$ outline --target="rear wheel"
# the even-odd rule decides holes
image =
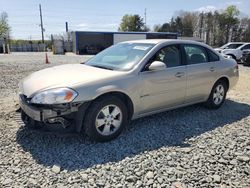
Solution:
[[[228,89],[227,85],[224,81],[220,80],[218,81],[217,81],[213,87],[209,97],[206,103],[206,106],[211,109],[217,109],[224,103],[226,96],[227,91]]]
[[[128,116],[127,109],[123,101],[116,97],[112,96],[113,97],[106,97],[98,99],[95,101],[93,103],[89,108],[86,115],[84,122],[85,131],[88,136],[92,139],[99,141],[103,141],[102,142],[111,140],[117,137],[122,131],[128,122]]]

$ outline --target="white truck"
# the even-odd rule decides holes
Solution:
[[[243,50],[247,50],[250,49],[250,43],[238,42],[230,42],[232,43],[228,43],[221,47],[216,49],[215,50],[222,54],[230,56],[237,61],[240,61],[241,59]]]

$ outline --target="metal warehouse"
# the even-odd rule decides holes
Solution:
[[[95,54],[108,47],[114,44],[124,41],[143,39],[177,39],[178,34],[176,33],[164,32],[103,32],[81,31],[74,31],[76,32],[72,32],[73,48],[73,52],[77,53],[78,54]]]

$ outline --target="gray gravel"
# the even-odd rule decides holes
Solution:
[[[184,108],[162,113],[133,121],[127,128],[123,134],[115,140],[107,143],[95,143],[80,135],[72,134],[66,135],[29,130],[21,126],[20,116],[15,112],[17,106],[17,93],[18,81],[32,72],[46,67],[66,63],[79,63],[89,58],[75,55],[57,56],[49,55],[50,65],[44,65],[44,53],[20,53],[9,55],[0,55],[0,152],[0,187],[136,187],[173,187],[177,188],[194,187],[218,187],[222,188],[231,187],[250,187],[250,86],[249,82],[250,76],[250,68],[240,66],[240,80],[236,88],[228,93],[228,99],[222,108],[218,110],[209,110],[200,105],[196,105]]]

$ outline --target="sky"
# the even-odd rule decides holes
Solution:
[[[66,0],[6,0],[0,0],[0,12],[7,11],[9,18],[9,23],[11,27],[11,37],[15,39],[32,39],[34,40],[41,39],[41,30],[39,26],[40,22],[39,11],[39,3],[42,7],[43,20],[45,32],[45,38],[48,39],[51,34],[62,34],[65,30],[65,22],[67,21],[69,25],[69,30],[74,31],[117,31],[122,18],[124,14],[138,14],[144,18],[145,7],[147,14],[146,20],[147,24],[151,29],[155,24],[162,24],[168,21],[181,10],[188,11],[196,11],[219,10],[223,9],[230,5],[236,5],[244,16],[250,16],[250,0],[188,0],[176,0],[172,1],[162,0]]]

